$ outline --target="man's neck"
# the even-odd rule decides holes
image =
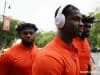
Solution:
[[[61,33],[57,35],[60,36],[63,41],[68,44],[71,45],[73,37],[65,33],[64,34]]]
[[[80,37],[80,39],[85,40],[86,37]]]
[[[29,45],[27,45],[23,43],[23,45],[27,48],[32,49],[33,48],[33,44]]]

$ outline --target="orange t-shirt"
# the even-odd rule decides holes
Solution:
[[[73,46],[78,50],[78,54],[80,66],[80,74],[83,75],[87,75],[86,71],[87,73],[88,71],[88,66],[90,62],[90,55],[91,55],[89,42],[88,41],[86,38],[83,40],[78,37],[74,39],[73,42]]]
[[[7,51],[0,57],[0,75],[32,75],[32,66],[37,54],[38,54],[38,48],[35,46],[34,45],[32,49],[31,49],[24,47],[24,46],[22,43],[20,44],[15,45],[12,47]]]
[[[42,51],[37,57],[35,62],[34,63],[33,67],[32,68],[32,75],[79,75],[80,70],[78,57],[77,56],[77,51],[73,48],[66,44],[58,37],[56,37],[53,41],[45,46]]]

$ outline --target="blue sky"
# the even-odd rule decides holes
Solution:
[[[87,14],[90,12],[94,11],[95,9],[96,11],[96,7],[100,7],[100,0],[6,0],[7,2],[6,11],[6,14],[4,14],[12,17],[12,18],[17,19],[24,21],[29,22],[36,24],[39,29],[45,31],[51,31],[51,30],[55,31],[56,29],[56,27],[54,23],[54,15],[55,11],[60,5],[67,4],[72,4],[79,8],[82,13]],[[4,4],[5,0],[1,0],[0,1],[0,14],[3,14],[3,12]],[[11,9],[9,9],[7,8],[9,5],[9,4],[11,5]]]

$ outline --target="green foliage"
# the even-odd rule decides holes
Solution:
[[[10,30],[6,31],[3,30],[3,23],[4,22],[0,21],[0,48],[5,48],[9,47],[12,43],[12,41],[13,43],[16,37],[16,33],[15,29],[16,25],[17,25],[21,22],[20,21],[12,19],[10,23]]]
[[[90,33],[90,38],[91,42],[94,47],[100,47],[100,22],[95,23],[92,27],[91,34]],[[96,19],[100,19],[100,13],[98,13],[95,15]]]
[[[43,47],[52,40],[55,35],[55,33],[51,31],[49,32],[38,32],[36,37],[35,44],[39,47]]]
[[[98,13],[94,16],[98,19],[100,19],[100,13]]]

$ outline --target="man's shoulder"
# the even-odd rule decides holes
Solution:
[[[13,45],[8,49],[11,50],[16,50],[21,47],[21,44],[15,44],[17,45]]]
[[[77,44],[83,41],[82,40],[80,37],[75,37],[77,38],[74,38],[72,42],[73,44]]]
[[[52,59],[56,61],[60,61],[62,57],[60,53],[58,52],[57,51],[55,48],[48,48],[50,47],[46,48],[48,47],[42,49],[42,50],[38,55],[39,59],[40,59],[44,58],[45,60],[50,59]]]
[[[12,57],[9,51],[5,51],[1,53],[0,54],[0,60],[4,60],[7,61],[12,58]]]
[[[57,63],[58,62],[62,64],[63,63],[61,55],[60,56],[57,52],[53,51],[41,51],[37,56],[37,57],[36,61],[44,63],[50,63],[51,61],[51,65],[53,63]]]

